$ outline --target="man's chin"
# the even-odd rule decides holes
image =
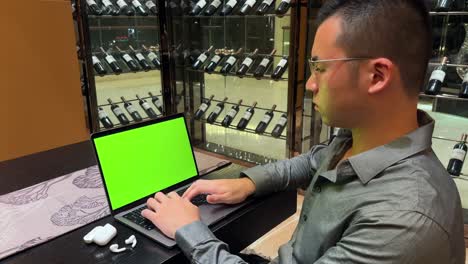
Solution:
[[[332,120],[331,120],[324,115],[321,114],[322,123],[330,127],[341,127],[341,126]]]

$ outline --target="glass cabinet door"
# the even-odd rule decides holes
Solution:
[[[164,115],[164,103],[161,93],[162,88],[161,84],[160,31],[157,3],[153,0],[80,0],[78,19],[82,31],[81,40],[85,52],[84,58],[86,62],[86,79],[88,88],[89,110],[93,132],[116,127]]]
[[[428,112],[436,121],[433,139],[433,149],[438,157],[454,178],[460,193],[463,208],[468,208],[468,162],[464,161],[460,169],[453,167],[454,161],[461,159],[459,144],[463,133],[468,133],[468,19],[467,6],[454,4],[446,7],[441,7],[436,0],[431,7],[431,17],[433,29],[433,47],[432,58],[428,66],[426,81],[421,93],[418,107]],[[441,85],[435,94],[429,91],[439,79]]]
[[[235,1],[202,0],[198,1],[170,0],[167,4],[173,64],[175,75],[174,83],[178,97],[185,97],[184,105],[177,106],[179,111],[184,111],[191,128],[192,139],[197,147],[220,153],[240,159],[261,164],[288,157],[288,152],[286,144],[288,127],[288,95],[290,87],[288,67],[291,62],[290,51],[290,37],[291,11],[296,7],[288,1],[255,0]]]

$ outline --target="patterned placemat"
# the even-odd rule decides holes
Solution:
[[[65,175],[4,195],[0,196],[0,259],[4,258],[33,246],[43,243],[53,238],[111,214],[110,212],[98,167],[93,166],[88,168]],[[195,152],[198,167],[201,175],[205,174],[230,162],[229,161],[213,157],[199,152]]]

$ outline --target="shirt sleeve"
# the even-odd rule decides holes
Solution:
[[[352,223],[345,231],[340,241],[333,247],[327,250],[321,258],[314,264],[361,263],[385,264],[396,263],[427,264],[457,263],[451,260],[450,245],[448,235],[439,225],[429,218],[417,212],[409,211],[384,211],[380,212],[375,212],[360,218]]]
[[[228,245],[216,238],[206,225],[199,221],[194,222],[178,229],[175,234],[175,239],[178,245],[181,249],[186,257],[190,259],[192,263],[207,263],[240,264],[246,264],[246,262],[236,255],[230,253],[229,250]]]
[[[241,173],[241,176],[248,176],[254,183],[256,188],[254,196],[259,196],[273,192],[281,191],[291,189],[295,189],[299,187],[305,187],[310,183],[312,178],[323,159],[324,154],[327,147],[326,145],[315,145],[309,152],[293,158],[251,168],[246,170]]]

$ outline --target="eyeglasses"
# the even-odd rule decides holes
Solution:
[[[362,57],[360,58],[345,58],[331,59],[317,60],[313,58],[312,58],[308,60],[311,73],[311,75],[319,74],[325,72],[326,68],[325,64],[331,62],[336,62],[341,61],[346,62],[359,60],[363,60],[372,59],[371,57]]]

